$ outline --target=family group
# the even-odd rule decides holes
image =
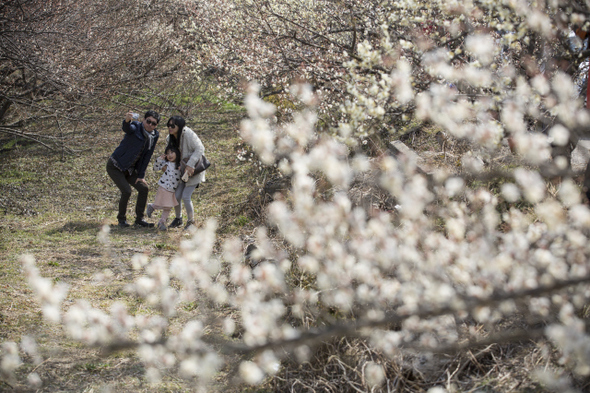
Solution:
[[[145,222],[144,215],[150,218],[155,210],[163,210],[157,226],[160,230],[183,226],[182,207],[184,203],[187,219],[184,229],[194,225],[194,209],[191,197],[196,188],[205,180],[205,173],[201,164],[204,159],[204,145],[195,132],[187,126],[185,119],[180,116],[171,116],[167,123],[168,134],[166,138],[166,147],[164,153],[157,158],[154,164],[154,170],[163,172],[158,183],[158,189],[153,203],[147,204],[149,188],[145,179],[146,171],[160,136],[156,128],[160,121],[160,115],[151,109],[145,113],[143,121],[139,121],[137,114],[128,111],[122,124],[122,129],[125,134],[123,139],[108,160],[106,169],[108,174],[121,192],[118,208],[118,226],[124,228],[130,226],[126,218],[127,207],[132,191],[132,186],[138,193],[135,211],[135,226],[152,228],[156,224]],[[175,211],[175,219],[167,227],[167,221],[173,207]]]

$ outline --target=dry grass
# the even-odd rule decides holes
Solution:
[[[167,257],[173,255],[185,233],[180,228],[164,232],[137,228],[120,229],[115,226],[119,193],[105,171],[107,159],[122,138],[118,130],[120,119],[113,119],[104,132],[86,143],[90,148],[79,155],[62,157],[59,153],[49,152],[38,146],[12,142],[0,152],[3,163],[0,170],[0,251],[2,259],[0,266],[0,341],[20,341],[23,335],[33,335],[37,339],[45,361],[39,365],[32,364],[31,359],[23,359],[18,381],[0,382],[0,391],[7,389],[26,390],[26,375],[35,369],[45,383],[40,391],[90,391],[108,386],[115,391],[167,391],[190,390],[190,384],[167,375],[160,387],[148,386],[143,378],[143,367],[133,355],[124,353],[102,358],[97,349],[88,349],[68,340],[62,331],[43,321],[39,307],[34,301],[21,272],[19,256],[24,253],[32,254],[36,259],[42,275],[70,285],[70,292],[65,303],[66,308],[80,298],[89,299],[94,306],[106,307],[116,300],[124,300],[134,313],[150,313],[149,307],[125,292],[124,287],[136,276],[130,265],[130,258],[137,253]],[[196,130],[206,146],[207,155],[215,165],[208,171],[207,181],[193,194],[197,226],[213,217],[224,223],[224,235],[236,234],[245,224],[231,214],[239,210],[252,190],[252,168],[250,164],[237,162],[235,151],[240,142],[237,130],[242,111],[224,112],[203,112],[188,124]],[[97,241],[97,235],[103,224],[111,224],[111,247],[107,249]],[[93,277],[104,270],[112,271],[112,278],[107,285],[97,283]],[[157,175],[149,168],[147,177],[152,190],[156,189]],[[135,192],[129,204],[129,216],[133,217]],[[195,313],[188,304],[184,314]],[[11,141],[0,141],[1,147]],[[165,135],[166,129],[160,126],[161,132]],[[161,143],[157,149],[165,148]]]

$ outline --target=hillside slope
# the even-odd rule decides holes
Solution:
[[[0,342],[20,342],[23,336],[29,335],[37,339],[43,362],[39,364],[32,359],[23,359],[24,364],[19,368],[17,381],[0,381],[0,391],[7,389],[27,390],[26,377],[33,370],[41,377],[43,392],[72,391],[88,391],[108,385],[116,391],[150,391],[143,379],[143,366],[136,360],[129,360],[124,356],[100,357],[98,350],[85,348],[67,339],[64,333],[43,321],[40,307],[34,299],[22,273],[19,257],[25,253],[32,255],[36,260],[42,276],[69,286],[69,293],[65,303],[67,308],[80,298],[89,299],[93,305],[107,309],[114,301],[124,300],[139,313],[151,311],[142,302],[128,295],[124,290],[136,273],[132,268],[131,258],[137,254],[168,257],[175,253],[181,240],[190,234],[180,228],[162,232],[152,229],[118,228],[116,218],[119,192],[106,173],[105,166],[109,156],[121,140],[120,119],[113,119],[102,134],[88,141],[89,148],[76,156],[63,156],[58,152],[50,152],[40,146],[6,141],[0,144],[10,146],[0,152],[2,163],[0,167],[0,274]],[[207,156],[214,164],[207,173],[207,180],[193,195],[196,222],[198,227],[211,217],[219,220],[221,234],[244,230],[249,220],[235,215],[252,190],[252,166],[236,159],[240,140],[237,131],[243,111],[229,112],[203,112],[187,122],[199,135],[205,146]],[[151,189],[148,200],[154,198],[158,176],[150,167],[146,175]],[[104,224],[110,225],[109,245],[98,242],[97,236]],[[182,389],[183,382],[173,379],[164,381],[163,388]],[[129,217],[133,218],[136,194],[134,190],[128,207]],[[164,138],[167,134],[165,114],[158,129]],[[165,145],[162,138],[156,149],[157,154],[163,153]],[[190,314],[197,307],[188,305],[185,311]],[[97,277],[108,277],[103,283],[97,284]],[[151,221],[155,222],[160,215],[157,211]]]

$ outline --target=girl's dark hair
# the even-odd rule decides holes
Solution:
[[[181,158],[181,154],[179,150],[174,145],[170,144],[168,144],[167,148],[166,146],[165,154],[166,154],[170,151],[175,152],[176,154],[176,161],[175,159],[176,168],[178,169],[180,165]]]
[[[178,149],[180,149],[180,140],[182,133],[184,127],[185,127],[186,123],[184,118],[180,116],[176,115],[171,117],[170,118],[167,123],[167,125],[175,125],[178,127],[178,131],[176,136],[170,135],[170,140],[173,145]]]

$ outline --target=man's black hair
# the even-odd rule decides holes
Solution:
[[[157,123],[161,122],[160,121],[160,115],[155,111],[153,110],[149,110],[145,113],[144,118],[145,119],[149,118],[147,117],[151,117],[155,119],[156,119]]]

